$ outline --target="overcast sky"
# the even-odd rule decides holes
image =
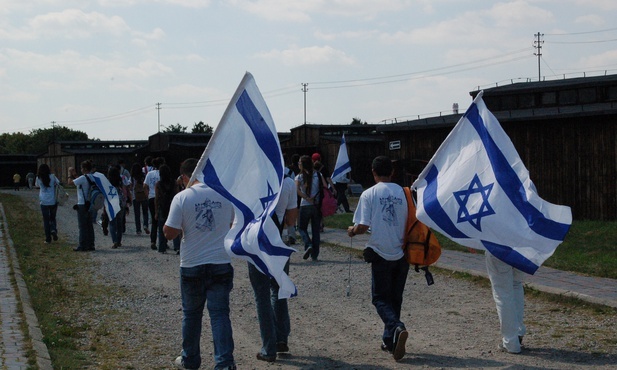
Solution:
[[[464,112],[471,101],[470,90],[538,78],[538,60],[534,50],[535,33],[543,33],[540,68],[542,79],[617,73],[617,0],[548,0],[508,1],[462,0],[85,0],[0,0],[0,133],[52,127],[52,121],[103,140],[146,139],[161,127],[179,123],[190,128],[200,120],[216,128],[224,110],[246,70],[252,73],[267,103],[280,133],[305,123],[305,96],[307,124],[348,124],[355,117],[372,124],[450,113],[456,101]]]

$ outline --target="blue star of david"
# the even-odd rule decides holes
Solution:
[[[481,231],[481,218],[495,213],[488,201],[489,196],[492,190],[494,183],[483,186],[477,174],[476,173],[467,190],[458,191],[453,193],[460,207],[458,213],[457,223],[468,222],[478,230]],[[476,213],[470,214],[467,205],[469,198],[474,194],[480,194],[482,198],[482,203]]]
[[[263,209],[266,209],[270,202],[274,200],[275,199],[277,194],[273,192],[273,191],[269,183],[268,184],[268,194],[266,197],[260,198],[260,200],[262,204]]]
[[[118,194],[115,187],[113,186],[109,186],[109,192],[106,194],[110,196],[110,199],[112,199],[116,196],[118,195]]]

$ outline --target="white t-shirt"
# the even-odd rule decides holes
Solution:
[[[172,201],[169,213],[165,225],[183,231],[183,237],[180,250],[180,267],[192,267],[205,264],[219,264],[230,263],[231,259],[224,247],[224,239],[233,221],[234,214],[232,203],[201,182],[176,194]]]
[[[149,199],[153,199],[155,196],[155,187],[156,183],[160,180],[160,176],[159,171],[160,170],[154,169],[150,171],[149,171],[146,176],[144,182],[148,187],[149,191],[148,196]]]
[[[317,205],[319,202],[319,191],[321,185],[319,181],[319,176],[317,171],[313,171],[313,175],[311,188],[311,192],[310,196],[305,192],[305,183],[304,176],[302,173],[296,176],[296,181],[298,181],[298,189],[304,194],[314,199],[314,203],[310,203],[306,200],[303,197],[299,206]]]
[[[292,179],[288,177],[284,177],[281,187],[279,199],[277,204],[275,208],[275,212],[277,216],[280,223],[283,223],[283,220],[286,210],[293,209],[297,208],[297,195],[295,183]]]
[[[60,183],[54,174],[50,174],[50,180],[49,187],[45,187],[42,181],[37,176],[35,185],[40,188],[39,195],[40,203],[41,205],[52,206],[56,204],[55,193],[55,186]]]
[[[85,200],[84,195],[89,193],[90,185],[88,181],[85,176],[87,175],[82,175],[77,178],[77,179],[73,180],[73,182],[76,186],[77,190],[77,204],[80,205],[85,205]],[[89,173],[88,176],[90,176]]]
[[[394,183],[388,182],[380,182],[363,192],[360,197],[353,219],[354,224],[362,224],[371,227],[371,234],[366,246],[371,248],[384,259],[392,261],[402,258],[404,254],[402,248],[406,224],[408,210],[407,203],[403,188]]]

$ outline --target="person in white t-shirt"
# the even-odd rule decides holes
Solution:
[[[92,162],[88,160],[81,162],[81,168],[82,176],[73,179],[75,173],[69,173],[68,185],[74,184],[77,188],[77,205],[73,208],[77,210],[79,235],[78,246],[72,250],[80,252],[95,250],[95,237],[93,223],[92,213],[86,203],[86,196],[89,192],[91,179],[89,177],[93,167]]]
[[[160,180],[160,176],[158,168],[162,164],[164,164],[164,159],[160,157],[152,160],[153,167],[146,175],[144,182],[144,186],[148,194],[148,206],[150,214],[152,232],[150,233],[151,249],[156,250],[157,248],[156,244],[158,232],[158,225],[156,217],[155,196],[155,187],[156,183]],[[148,233],[147,228],[144,232]]]
[[[56,188],[59,184],[59,181],[54,174],[52,174],[48,165],[44,163],[39,166],[35,182],[35,186],[39,188],[39,197],[41,210],[43,219],[45,238],[45,243],[50,244],[52,240],[58,241],[56,220],[57,202],[55,192]]]
[[[365,261],[371,263],[372,279],[372,302],[384,324],[381,349],[391,353],[396,361],[400,360],[405,355],[405,345],[408,335],[406,328],[400,317],[404,290],[409,269],[409,265],[406,260],[402,248],[406,224],[408,209],[407,203],[403,188],[391,181],[393,170],[391,160],[385,156],[377,156],[372,163],[372,173],[376,184],[361,194],[353,219],[354,225],[348,228],[348,233],[350,237],[367,232],[371,227],[371,235],[366,245],[364,252]]]
[[[207,306],[211,323],[216,369],[236,369],[233,353],[234,346],[230,316],[229,300],[233,282],[233,270],[231,259],[224,246],[224,239],[233,222],[234,212],[231,202],[206,185],[196,180],[192,185],[174,196],[163,230],[166,239],[171,240],[183,233],[180,251],[180,283],[183,313],[182,328],[182,354],[175,359],[174,363],[178,368],[196,369],[201,365],[200,344],[203,310]],[[184,161],[180,169],[186,186],[197,164],[197,160],[192,158]]]

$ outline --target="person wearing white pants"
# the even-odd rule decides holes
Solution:
[[[486,253],[486,262],[487,270],[491,283],[493,296],[500,322],[500,329],[502,337],[502,342],[499,346],[499,348],[509,353],[516,354],[521,352],[521,343],[526,330],[523,320],[524,316],[524,305],[523,272],[503,262],[487,251]]]

